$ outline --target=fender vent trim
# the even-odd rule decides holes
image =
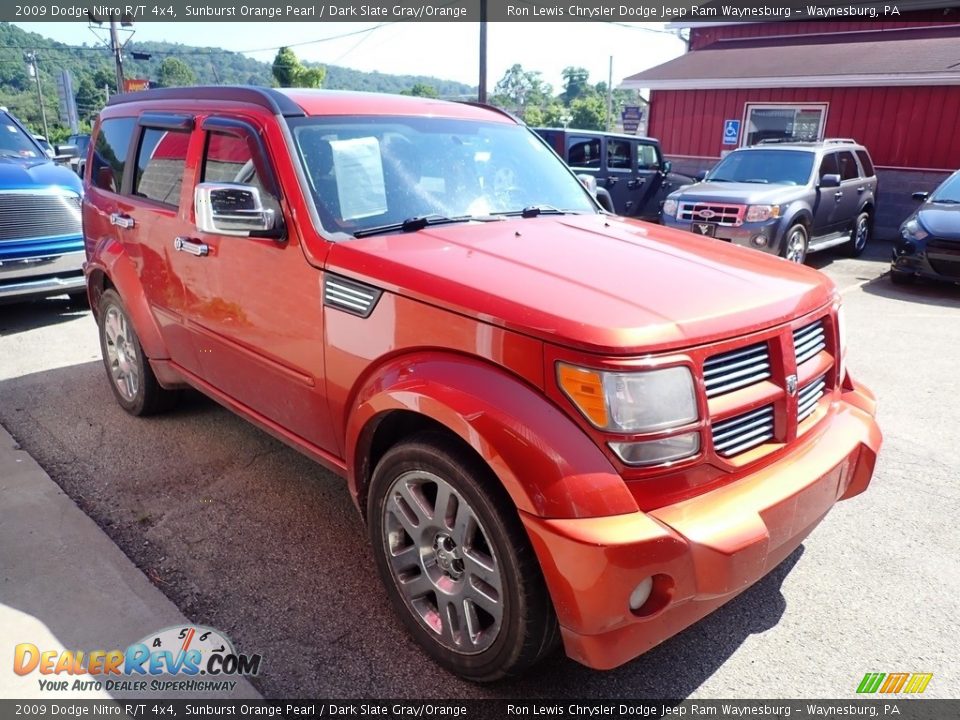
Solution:
[[[323,286],[323,301],[325,306],[336,309],[364,318],[369,318],[384,291],[363,283],[337,275],[327,273],[324,277]]]

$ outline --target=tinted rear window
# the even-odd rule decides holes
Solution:
[[[135,118],[112,118],[102,122],[97,138],[93,156],[89,171],[92,184],[100,188],[118,193],[121,189],[127,154],[136,124]]]
[[[859,177],[859,169],[852,153],[848,151],[838,152],[838,161],[840,168],[841,181],[851,180]]]

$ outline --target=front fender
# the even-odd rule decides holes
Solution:
[[[169,354],[153,314],[150,309],[139,275],[132,261],[121,244],[112,238],[105,238],[98,243],[85,266],[85,272],[92,301],[95,311],[99,305],[99,297],[93,298],[95,290],[91,280],[100,272],[108,279],[122,299],[147,357],[153,360],[169,358]]]
[[[353,497],[360,503],[365,491],[363,469],[378,422],[392,411],[403,410],[426,416],[455,433],[485,460],[520,510],[543,518],[574,518],[606,516],[637,512],[638,507],[618,473],[596,445],[564,413],[533,388],[503,370],[478,360],[440,353],[423,352],[394,359],[369,376],[358,393],[347,423],[348,480]]]

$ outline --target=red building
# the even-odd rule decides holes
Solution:
[[[678,172],[696,173],[712,166],[725,151],[768,138],[811,140],[834,137],[850,137],[868,146],[878,170],[880,189],[876,227],[879,233],[889,235],[915,206],[911,192],[931,189],[947,174],[960,166],[960,11],[949,9],[902,14],[896,21],[734,23],[676,24],[689,29],[689,52],[674,60],[624,79],[622,87],[651,89],[651,107],[648,134],[659,139]]]

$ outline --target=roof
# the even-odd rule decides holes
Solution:
[[[960,85],[960,39],[954,34],[943,37],[913,37],[891,36],[882,39],[870,33],[844,38],[845,42],[753,44],[746,42],[694,51],[663,64],[628,77],[621,84],[621,88],[675,89],[723,89],[789,87],[850,87],[916,85]]]
[[[600,136],[617,139],[640,141],[657,144],[660,143],[658,139],[647,136],[633,135],[634,134],[608,132],[597,130],[585,130],[567,127],[563,128],[535,127],[531,129],[538,133],[546,132],[559,133],[590,137],[593,136],[599,137]]]

